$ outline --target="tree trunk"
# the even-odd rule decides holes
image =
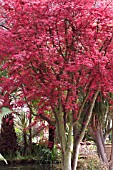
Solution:
[[[71,151],[66,151],[64,155],[64,153],[62,153],[62,170],[72,170],[71,167]]]
[[[78,159],[79,153],[80,143],[76,143],[75,145],[74,143],[74,150],[73,157],[72,166],[72,170],[76,170],[77,168]]]
[[[91,125],[91,130],[93,135],[92,136],[94,140],[97,147],[97,152],[99,157],[105,165],[107,167],[108,167],[108,163],[109,161],[105,146],[103,132],[102,127],[100,121],[99,121],[97,116],[95,115],[97,114],[93,114]]]
[[[59,131],[59,138],[61,142],[61,147],[62,151],[61,154],[62,158],[61,162],[62,166],[62,170],[71,170],[71,156],[72,152],[71,154],[72,142],[72,125],[69,126],[69,130],[68,134],[67,139],[62,138],[63,134],[62,136],[62,131],[63,130]],[[60,125],[60,130],[62,126],[63,125]],[[66,144],[65,142],[66,140]]]
[[[112,140],[111,153],[111,157],[109,165],[109,170],[113,170],[113,116],[112,118]]]
[[[72,139],[72,133],[71,133],[72,131],[72,127],[71,126],[70,131],[67,138],[69,139],[66,139],[66,137],[64,133],[64,124],[60,123],[59,122],[58,129],[58,134],[61,145],[61,152],[62,150],[61,155],[61,159],[62,157],[61,162],[62,166],[62,170],[71,170],[71,153]]]
[[[61,154],[62,158],[61,162],[62,166],[62,170],[71,170],[71,156],[72,142],[73,144],[72,137],[72,132],[73,128],[72,121],[72,115],[70,114],[68,114],[68,132],[66,136],[64,121],[64,118],[62,113],[60,109],[60,113],[57,113],[57,124],[58,134],[61,146],[61,152],[62,150]]]
[[[29,130],[29,149],[31,153],[32,151],[32,127],[30,127]],[[32,114],[30,112],[29,125],[31,125],[32,121]]]
[[[97,90],[93,97],[93,99],[89,108],[88,112],[85,117],[85,124],[83,121],[83,124],[78,134],[76,136],[77,129],[77,125],[72,129],[75,131],[73,132],[74,138],[73,153],[72,166],[72,170],[76,170],[77,166],[79,151],[80,143],[82,140],[84,136],[85,132],[86,129],[88,125],[92,115],[93,110],[95,103],[96,100],[99,92],[99,90]],[[75,123],[77,124],[77,122]]]
[[[108,160],[107,155],[105,148],[105,145],[103,143],[102,138],[98,129],[97,128],[97,132],[95,134],[95,139],[97,147],[97,150],[100,157],[103,162],[108,164]]]
[[[29,149],[31,153],[32,151],[32,128],[30,126],[29,133]]]
[[[49,149],[52,150],[54,146],[54,142],[55,134],[55,126],[49,124],[49,133],[48,146]]]
[[[23,140],[24,146],[22,155],[25,156],[27,155],[28,144],[27,141],[27,136],[26,131],[23,131]]]
[[[93,136],[95,143],[97,147],[97,152],[99,157],[102,161],[105,167],[108,168],[109,166],[109,155],[107,155],[106,148],[104,142],[104,138],[102,132],[103,131],[99,128],[101,127],[100,124],[96,124],[94,128],[94,125],[92,129],[93,131],[94,136],[93,134]]]

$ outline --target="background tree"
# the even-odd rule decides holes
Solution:
[[[93,113],[90,126],[92,137],[93,135],[94,142],[95,142],[97,147],[97,151],[99,156],[103,162],[108,164],[108,162],[113,162],[112,160],[112,156],[111,158],[110,154],[113,152],[111,148],[111,153],[109,151],[109,153],[107,152],[106,141],[106,140],[110,139],[109,140],[112,144],[112,139],[113,138],[109,139],[109,136],[111,136],[112,130],[112,95],[109,95],[108,93],[108,98],[106,99],[101,95],[103,94],[99,94],[99,97],[96,102]],[[112,169],[112,163],[110,163],[110,165],[109,169]]]
[[[3,155],[7,155],[11,156],[12,155],[16,155],[16,151],[18,150],[17,137],[15,132],[13,118],[12,114],[9,115],[5,118],[3,118],[1,129],[0,140],[0,151]]]

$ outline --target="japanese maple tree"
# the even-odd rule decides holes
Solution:
[[[112,47],[113,43],[112,41],[113,33],[112,4],[108,2],[108,5],[101,5],[94,2],[96,1],[80,0],[62,0],[44,1],[12,0],[4,0],[1,5],[1,19],[0,37],[1,35],[0,44],[0,60],[2,61],[1,70],[7,70],[8,76],[1,78],[1,85],[3,93],[12,93],[18,89],[22,89],[21,97],[26,98],[28,104],[34,100],[38,100],[37,105],[37,116],[40,115],[49,120],[49,117],[46,117],[45,110],[50,112],[50,118],[54,116],[53,120],[56,125],[61,146],[62,154],[62,170],[76,170],[80,143],[84,135],[87,126],[91,117],[94,105],[99,92],[100,90],[105,97],[106,94],[113,91],[113,52]],[[80,131],[78,133],[78,125],[82,119]],[[72,168],[71,166],[72,152],[73,152]],[[74,136],[74,140],[72,140],[72,131]]]

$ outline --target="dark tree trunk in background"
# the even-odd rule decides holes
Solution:
[[[55,126],[51,125],[49,125],[49,133],[48,146],[49,149],[52,150],[54,146],[54,142],[55,134]]]
[[[29,130],[29,148],[31,154],[32,152],[32,128],[30,127]],[[29,126],[31,125],[32,121],[32,113],[30,113],[29,124]]]
[[[26,131],[23,131],[23,141],[24,145],[22,155],[24,156],[28,155],[28,151],[29,149],[27,141],[27,135]]]
[[[17,143],[17,139],[14,127],[13,117],[11,113],[10,115],[9,115],[5,118],[3,118],[2,123],[1,129],[0,142],[0,153],[4,154],[2,155],[8,154],[12,154],[12,155],[16,154],[17,149],[18,147]]]

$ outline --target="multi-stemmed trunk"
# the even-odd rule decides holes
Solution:
[[[86,129],[91,118],[92,114],[96,99],[98,95],[99,91],[97,89],[97,91],[94,95],[93,99],[89,106],[88,112],[86,113],[84,118],[83,121],[80,131],[78,128],[78,126],[77,121],[73,129],[74,140],[73,147],[73,153],[72,166],[72,170],[76,170],[77,166],[79,151],[80,143],[82,140],[84,136]]]
[[[56,120],[56,125],[58,133],[58,135],[61,147],[61,158],[62,158],[61,162],[62,166],[62,170],[76,170],[77,166],[79,151],[80,142],[81,142],[84,136],[86,128],[87,128],[89,122],[92,115],[92,113],[95,103],[96,100],[99,92],[99,90],[97,90],[94,95],[92,100],[88,108],[88,110],[84,116],[83,123],[79,132],[79,137],[76,131],[75,125],[77,127],[82,115],[83,109],[85,105],[87,98],[88,94],[86,97],[80,109],[78,120],[74,122],[73,117],[73,112],[71,111],[67,111],[66,115],[67,115],[66,119],[64,119],[65,112],[62,111],[64,111],[62,105],[61,101],[61,97],[59,94],[59,107],[57,108],[53,108],[54,115]],[[72,134],[74,135],[74,139],[73,140]],[[72,151],[73,153],[73,160],[72,157]],[[67,125],[69,127],[66,129]],[[73,146],[73,150],[72,148]]]

